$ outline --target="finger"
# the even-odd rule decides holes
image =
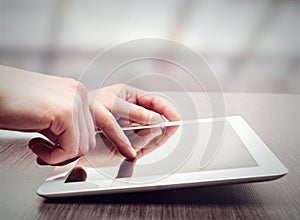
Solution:
[[[78,114],[79,132],[80,133],[79,140],[79,144],[80,150],[82,154],[86,154],[88,152],[89,146],[88,147],[89,142],[89,138],[88,129],[87,131],[88,126],[85,117],[83,107],[84,106],[80,105]]]
[[[88,136],[89,144],[88,143],[89,150],[91,150],[95,148],[96,143],[95,132],[95,128],[91,113],[89,107],[89,103],[87,98],[83,106],[83,110],[87,127]]]
[[[51,143],[51,142],[44,139],[40,137],[36,138],[34,138],[29,141],[28,143],[28,147],[32,150],[33,150],[33,148],[40,144],[44,144],[46,148],[47,147],[49,150],[53,150],[51,149],[55,148],[54,144]]]
[[[60,163],[57,163],[50,159],[49,158],[55,149],[56,150],[62,150],[43,138],[34,138],[36,139],[32,139],[29,143],[29,147],[32,151],[34,153],[37,155],[37,163],[40,165],[55,165],[59,166],[67,164],[73,161],[78,158],[74,158],[59,162]]]
[[[50,137],[54,143],[59,143],[61,147],[57,147],[52,143],[41,138],[35,138],[30,141],[29,144],[30,149],[42,160],[46,163],[53,165],[63,162],[76,157],[79,155],[79,151],[77,138],[75,133],[80,133],[77,131],[75,131],[75,128],[78,128],[77,118],[76,116],[73,124],[71,119],[66,118],[65,122],[66,121],[69,123],[64,131],[59,134],[55,134],[54,132],[50,131],[49,132],[43,131],[42,133]]]
[[[143,107],[123,100],[119,98],[118,97],[115,101],[112,111],[113,114],[118,116],[119,117],[125,118],[143,125],[150,124],[156,124],[164,122],[164,119],[157,113],[153,111],[147,109]]]
[[[58,139],[57,135],[55,135],[50,129],[46,129],[39,132],[40,133],[46,137],[53,143],[57,143],[57,139]]]
[[[54,164],[49,164],[42,160],[41,158],[37,157],[36,161],[37,161],[38,164],[43,166],[44,165],[60,166],[64,166],[65,165],[73,162],[79,159],[79,157],[77,157],[64,161],[60,163]]]
[[[55,147],[53,144],[46,140],[42,138],[33,138],[35,139],[31,139],[28,144],[29,148],[33,151],[32,152],[36,154],[40,160],[44,162],[44,164],[51,164],[49,158],[51,154],[51,153]]]
[[[58,134],[56,134],[58,138],[57,137],[57,141],[61,146],[61,151],[55,150],[50,154],[53,161],[52,160],[51,164],[56,164],[76,157],[81,155],[81,152],[79,146],[80,137],[79,120],[79,113],[80,109],[78,105],[73,106],[73,114],[69,115],[68,115],[63,119],[66,124],[65,127],[66,127],[64,131]]]
[[[62,148],[63,147],[57,148],[53,143],[54,143],[59,143],[58,139],[60,139],[50,131],[42,131],[41,133],[47,137],[50,141],[54,142],[52,143],[44,139],[42,138],[35,138],[31,140],[30,139],[29,145],[28,143],[30,149],[38,156],[37,161],[38,164],[43,165],[57,165],[61,163],[63,163],[67,164],[69,160],[73,160],[77,156],[81,154],[78,154],[70,159],[70,155],[66,153],[65,152]],[[59,158],[55,159],[53,155],[61,154]],[[60,151],[54,154],[53,150]],[[59,150],[55,150],[56,148]],[[42,149],[45,148],[46,146],[46,149]],[[61,143],[60,146],[62,146]],[[67,155],[62,155],[65,154]]]
[[[152,110],[164,116],[170,121],[176,121],[180,120],[180,118],[176,111],[173,108],[173,107],[161,98],[155,95],[150,94],[146,94],[146,92],[142,90],[136,89],[137,97],[137,104],[146,108],[150,110]]]
[[[44,161],[38,157],[37,156],[36,162],[40,165],[50,165]]]
[[[115,145],[122,155],[129,158],[133,158],[137,155],[135,151],[132,147],[130,142],[117,122],[112,114],[102,105],[98,102],[96,102],[94,108],[94,110],[96,126],[100,128],[108,139]]]

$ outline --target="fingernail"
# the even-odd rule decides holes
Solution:
[[[116,131],[118,131],[117,133],[119,137],[122,141],[123,142],[129,147],[130,151],[131,154],[133,158],[137,156],[135,155],[137,155],[135,150],[133,148],[130,141],[126,135],[119,126],[118,124],[113,124]]]
[[[119,134],[120,136],[120,137],[125,144],[130,148],[130,152],[132,155],[132,157],[136,157],[136,155],[137,155],[135,150],[132,146],[128,138],[122,130]]]
[[[133,157],[136,157],[137,155],[137,153],[133,147],[130,147],[130,151],[131,151]]]

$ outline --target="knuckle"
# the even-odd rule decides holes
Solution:
[[[76,92],[77,95],[79,95],[79,97],[83,98],[87,98],[88,96],[88,92],[84,84],[76,80],[72,79],[68,79],[69,82],[68,82],[71,89]]]
[[[87,99],[88,95],[88,92],[86,88],[83,83],[79,82],[78,81],[77,90],[81,98]]]
[[[77,88],[79,82],[76,80],[71,78],[67,78],[66,81],[68,82],[66,82],[70,88],[75,89]]]
[[[84,96],[82,95],[87,95],[87,90],[83,83],[82,83],[78,81],[77,80],[75,86],[74,84],[74,89],[76,89],[76,91],[77,91],[79,95]]]

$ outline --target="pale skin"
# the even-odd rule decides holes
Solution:
[[[94,91],[88,92],[83,84],[73,79],[51,76],[18,69],[0,65],[0,129],[13,130],[27,132],[38,132],[46,137],[44,138],[36,138],[29,141],[29,147],[37,156],[37,163],[42,164],[56,165],[69,162],[90,151],[95,147],[95,128],[102,130],[106,136],[110,139],[121,154],[128,158],[132,158],[136,157],[136,150],[132,147],[130,142],[122,130],[120,126],[129,126],[135,124],[149,124],[158,123],[166,119],[170,121],[178,121],[179,117],[175,110],[166,102],[158,96],[149,94],[142,90],[121,84],[114,85]]]

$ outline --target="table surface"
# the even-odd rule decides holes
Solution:
[[[1,180],[0,219],[69,219],[111,218],[156,219],[193,218],[214,219],[218,218],[233,219],[299,219],[300,215],[300,142],[298,137],[300,129],[300,96],[287,94],[225,94],[226,111],[224,115],[242,115],[251,126],[288,169],[290,174],[278,180],[267,182],[192,188],[128,194],[66,199],[55,201],[49,201],[39,197],[35,192],[52,169],[51,167],[41,167],[36,165],[34,156],[27,148],[28,138],[20,137],[9,137],[0,132],[0,170]],[[202,108],[200,117],[205,117],[209,115],[203,94],[195,93],[191,95],[196,104]],[[186,100],[177,95],[177,105]]]

